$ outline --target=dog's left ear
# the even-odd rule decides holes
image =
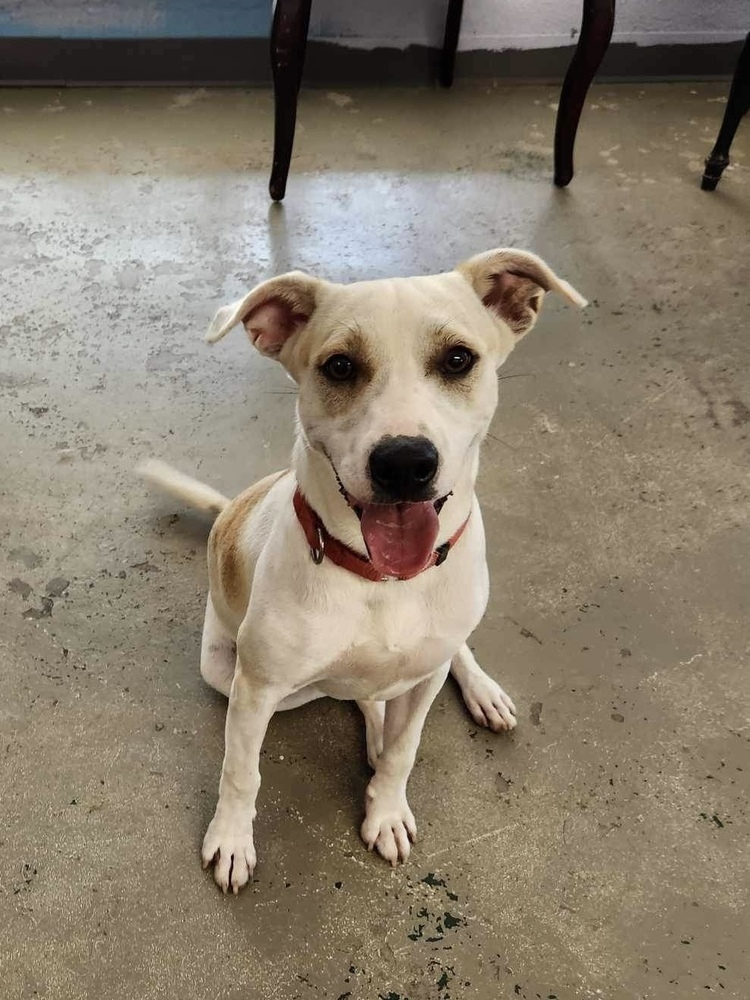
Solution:
[[[556,275],[543,260],[529,252],[506,248],[491,250],[473,257],[459,265],[456,269],[470,284],[487,309],[497,318],[503,321],[519,339],[531,330],[537,319],[545,292],[556,291],[577,307],[584,307],[588,302],[570,284]]]
[[[241,299],[218,310],[208,329],[205,339],[210,343],[218,341],[242,321],[250,341],[261,353],[270,357],[278,357],[294,337],[304,329],[316,307],[319,293],[325,283],[300,271],[295,271],[268,280],[259,285]]]

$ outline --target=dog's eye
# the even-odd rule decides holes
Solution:
[[[322,364],[321,369],[325,376],[333,381],[342,382],[352,380],[356,374],[356,368],[354,362],[347,356],[343,354],[335,354]]]
[[[454,376],[465,374],[472,368],[476,361],[476,357],[470,349],[460,346],[450,348],[444,356],[441,362],[441,370],[445,375]]]

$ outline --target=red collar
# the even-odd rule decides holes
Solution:
[[[469,518],[464,521],[450,539],[434,550],[427,565],[419,572],[406,577],[396,577],[384,576],[378,572],[367,557],[359,554],[334,537],[330,535],[319,517],[297,487],[293,499],[294,508],[299,522],[305,534],[313,561],[319,565],[325,556],[336,565],[370,581],[381,582],[395,579],[402,580],[411,579],[428,568],[441,565],[466,528]]]

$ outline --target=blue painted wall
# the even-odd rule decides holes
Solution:
[[[81,38],[158,38],[265,37],[269,34],[272,0],[0,0],[0,36],[23,36]],[[440,44],[448,0],[313,0],[310,36],[364,48],[380,46],[405,47],[410,44]],[[618,4],[614,40],[639,45],[720,42],[742,39],[750,26],[750,0],[623,0]],[[466,0],[460,47],[492,50],[537,48],[569,45],[580,27],[582,0]]]
[[[85,38],[246,37],[268,36],[271,16],[271,0],[0,0],[0,36]]]

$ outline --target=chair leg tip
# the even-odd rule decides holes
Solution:
[[[709,191],[715,190],[724,171],[729,164],[729,156],[725,154],[711,155],[705,161],[705,167],[701,182],[701,189]]]

